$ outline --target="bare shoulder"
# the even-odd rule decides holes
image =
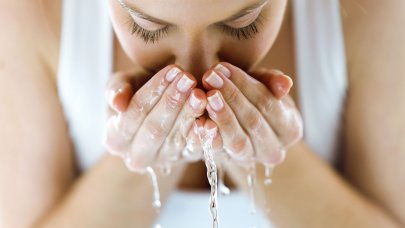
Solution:
[[[395,53],[400,53],[405,47],[402,43],[405,33],[403,26],[405,22],[405,14],[403,13],[405,9],[405,1],[390,0],[382,2],[377,0],[341,0],[342,18],[347,50],[348,61],[350,65],[354,63],[358,64],[360,59],[367,57],[381,64],[388,61],[378,61],[383,57],[382,54]],[[380,55],[371,57],[369,54],[380,51]]]
[[[32,227],[54,204],[63,194],[72,181],[73,165],[73,157],[64,117],[52,76],[55,67],[50,59],[55,51],[50,47],[46,50],[45,45],[51,46],[52,39],[50,30],[46,26],[43,11],[38,3],[47,1],[9,0],[0,0],[0,27],[2,31],[0,35],[0,137],[0,186],[0,212],[2,216],[0,220],[0,227]]]
[[[388,211],[391,215],[404,224],[405,220],[405,203],[401,192],[405,187],[404,181],[405,171],[402,164],[405,159],[405,143],[403,139],[405,130],[405,104],[403,100],[405,96],[405,31],[403,27],[405,23],[405,1],[390,0],[382,2],[377,0],[341,0],[343,11],[343,21],[348,61],[349,87],[345,123],[345,138],[344,169],[346,177],[362,192]]]
[[[41,55],[42,59],[51,71],[56,71],[58,59],[59,45],[60,36],[61,8],[62,0],[43,0],[39,1],[23,0],[19,1],[7,0],[0,0],[0,25],[2,29],[0,37],[0,45],[7,46],[11,49],[18,45],[28,53],[34,50],[39,55]]]

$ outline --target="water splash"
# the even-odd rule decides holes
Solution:
[[[213,158],[212,149],[212,143],[215,133],[216,129],[212,132],[206,132],[203,127],[199,127],[198,131],[198,135],[203,149],[204,155],[204,159],[207,170],[207,176],[209,183],[211,187],[211,192],[209,202],[209,209],[213,222],[212,226],[215,228],[219,227],[218,216],[218,204],[217,195],[218,181],[217,168]]]

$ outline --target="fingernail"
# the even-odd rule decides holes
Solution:
[[[289,83],[290,85],[290,89],[292,87],[294,83],[293,82],[292,78],[289,76],[284,74],[284,75],[281,76],[284,77]]]
[[[210,75],[206,78],[206,82],[213,87],[219,89],[222,87],[224,82],[223,81],[221,77],[213,71],[212,71]]]
[[[183,74],[182,78],[178,81],[177,88],[179,91],[184,93],[188,91],[192,86],[194,82],[193,80],[192,80],[184,74]]]
[[[229,78],[231,75],[231,74],[230,70],[221,64],[218,64],[214,69],[219,71],[220,72],[225,76]]]
[[[193,109],[198,110],[202,102],[202,101],[197,98],[194,94],[193,92],[190,97],[190,104]]]
[[[215,94],[209,97],[208,98],[209,103],[212,108],[216,111],[220,111],[224,106],[224,105],[220,96],[217,91]]]
[[[177,74],[181,72],[181,70],[179,68],[175,67],[172,68],[172,69],[167,72],[166,76],[166,80],[170,82],[172,82],[177,75]]]
[[[119,112],[120,111],[118,106],[114,102],[115,97],[120,93],[121,93],[125,90],[122,87],[111,91],[109,97],[109,101],[111,106],[114,110]]]

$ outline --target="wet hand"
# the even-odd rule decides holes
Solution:
[[[112,76],[106,89],[106,98],[110,107],[116,111],[109,118],[106,124],[103,142],[108,151],[123,158],[127,166],[131,171],[144,172],[148,166],[164,166],[181,161],[181,155],[186,145],[186,140],[192,125],[196,118],[201,116],[205,111],[207,103],[205,93],[200,89],[195,88],[196,80],[192,75],[182,70],[179,66],[169,65],[151,77],[145,84],[135,79],[145,77],[144,74],[117,73]]]
[[[301,139],[303,132],[303,125],[301,116],[288,92],[292,85],[291,79],[280,71],[263,69],[249,75],[241,69],[228,63],[222,62],[220,67],[213,67],[203,75],[203,84],[207,91],[208,102],[207,109],[210,119],[205,121],[213,128],[217,127],[219,133],[214,137],[215,151],[223,150],[233,161],[242,166],[249,166],[252,160],[270,166],[279,165],[285,158],[286,149]]]

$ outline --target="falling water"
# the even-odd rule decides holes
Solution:
[[[158,213],[161,207],[160,195],[158,185],[157,178],[155,173],[153,169],[149,166],[148,166],[146,170],[148,173],[150,177],[153,189],[153,200],[152,205],[156,210]]]
[[[155,171],[149,165],[146,169],[147,173],[148,173],[151,180],[153,191],[153,198],[152,205],[156,212],[157,215],[160,211],[161,206],[160,195],[157,178],[156,175]],[[153,227],[156,228],[161,228],[161,224],[157,224]]]
[[[252,160],[252,162],[248,169],[247,181],[249,189],[250,198],[251,203],[249,211],[250,214],[253,215],[256,213],[255,197],[255,193],[254,191],[256,183],[256,166],[254,162]]]
[[[272,166],[266,165],[265,168],[265,175],[264,184],[267,186],[271,184],[272,182],[271,176],[272,176],[273,171],[274,167]]]
[[[217,167],[218,172],[218,176],[219,180],[218,185],[218,190],[221,195],[229,195],[230,193],[230,189],[224,184],[225,168],[224,170],[222,162],[221,162],[218,163],[218,169]]]
[[[209,202],[209,209],[212,217],[213,223],[213,228],[217,228],[219,224],[218,221],[218,216],[217,193],[218,181],[217,168],[213,158],[212,149],[212,144],[213,138],[215,133],[209,132],[205,133],[204,128],[201,127],[198,129],[199,133],[199,137],[204,153],[204,159],[207,170],[207,176],[209,183],[211,187],[211,192]]]

